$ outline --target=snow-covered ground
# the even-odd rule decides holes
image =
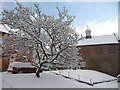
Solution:
[[[116,77],[113,77],[109,75],[96,71],[90,70],[83,70],[79,69],[77,70],[67,70],[53,71],[54,72],[62,75],[69,76],[69,77],[81,80],[85,81],[90,83],[90,79],[92,83],[105,81],[117,79]]]
[[[118,85],[119,90],[120,90],[120,82]]]
[[[59,74],[60,72],[60,74],[69,75],[71,77],[75,78],[75,75],[80,75],[79,79],[82,80],[88,81],[86,80],[88,79],[83,79],[85,78],[89,78],[88,80],[90,79],[94,82],[99,82],[107,80],[117,79],[116,78],[106,74],[95,71],[89,70],[63,70],[59,72],[59,71],[44,72],[42,73],[40,78],[37,78],[35,75],[35,73],[29,74],[31,73],[25,74],[11,74],[7,72],[3,72],[1,76],[1,72],[0,75],[2,78],[2,79],[0,78],[1,82],[2,80],[2,86],[0,83],[0,88],[118,88],[118,85],[117,80],[113,81],[107,82],[96,84],[92,86],[88,85],[84,83],[79,82],[73,79],[64,78],[62,75],[57,75],[52,72],[54,72]]]
[[[1,90],[2,86],[2,73],[0,73],[0,90]]]
[[[3,78],[2,83],[3,81],[3,88],[6,88],[6,85],[8,85],[7,88],[9,87],[10,88],[87,88],[85,87],[90,88],[92,87],[85,84],[80,83],[73,80],[63,78],[62,76],[58,76],[52,73],[48,72],[43,72],[45,73],[42,73],[40,78],[38,78],[34,75],[36,74],[13,74],[3,73],[3,77],[1,78]]]

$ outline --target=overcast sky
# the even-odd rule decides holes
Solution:
[[[63,9],[64,5],[68,10],[70,15],[77,16],[72,24],[74,28],[75,27],[76,28],[76,32],[80,33],[78,34],[83,34],[84,37],[85,35],[85,31],[87,27],[88,24],[90,29],[91,29],[92,35],[96,36],[97,35],[105,35],[109,34],[118,33],[118,2],[74,2],[70,1],[72,2],[36,2],[39,3],[40,5],[40,9],[41,7],[42,12],[50,15],[57,14],[56,6],[57,6],[61,9]],[[9,10],[15,8],[16,4],[13,2],[3,2],[2,5],[2,10],[7,9]],[[33,6],[33,3],[36,3],[34,2],[22,2],[23,5],[28,7],[29,6]]]

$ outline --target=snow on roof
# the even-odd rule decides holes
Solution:
[[[7,33],[9,33],[9,31],[7,27],[4,26],[6,25],[0,24],[0,32]]]
[[[84,39],[79,40],[77,46],[81,46],[90,45],[95,45],[108,44],[115,44],[119,43],[117,38],[116,35],[117,34],[113,34],[111,35],[106,35],[96,36],[92,36],[92,38],[88,39],[82,38]]]

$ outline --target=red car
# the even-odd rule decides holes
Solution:
[[[35,73],[36,72],[36,68],[35,67],[30,64],[32,63],[27,62],[23,63],[25,62],[13,62],[15,63],[11,63],[8,68],[7,70],[8,72],[17,73]]]

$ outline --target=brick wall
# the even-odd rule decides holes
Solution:
[[[81,51],[78,53],[82,53],[82,57],[85,57],[86,60],[83,60],[86,62],[86,66],[85,69],[88,69],[100,71],[114,76],[117,76],[119,72],[118,69],[118,55],[119,57],[118,52],[118,47],[120,47],[116,44],[114,45],[110,44],[112,45],[101,45],[87,46],[83,46],[81,47]]]

